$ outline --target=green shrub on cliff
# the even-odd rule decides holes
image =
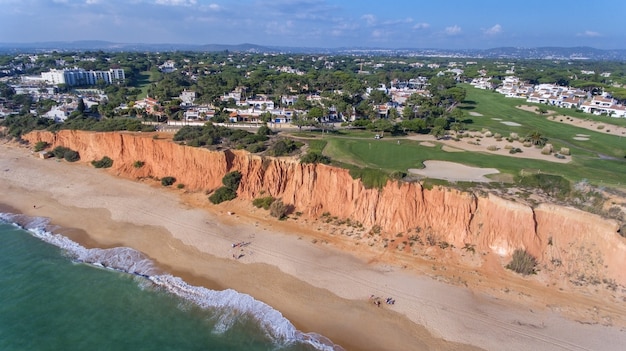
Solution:
[[[308,152],[307,154],[303,155],[300,159],[301,163],[307,164],[310,163],[317,163],[330,164],[331,160],[328,156],[322,155],[321,153],[317,152]]]
[[[94,160],[90,163],[96,168],[110,168],[113,164],[113,160],[107,156],[104,156],[102,159],[98,160]]]
[[[521,177],[518,179],[520,184],[528,187],[541,189],[542,191],[551,196],[562,199],[571,193],[571,185],[569,181],[560,175],[555,175],[540,173]]]
[[[233,171],[228,173],[222,178],[222,182],[224,186],[229,188],[235,191],[238,189],[242,176],[242,174],[238,171]]]
[[[516,249],[513,254],[511,262],[506,266],[506,268],[523,275],[528,275],[536,273],[536,269],[537,262],[535,258],[526,251],[521,249]]]
[[[52,153],[56,158],[61,159],[64,157],[65,152],[69,151],[70,149],[66,147],[62,146],[56,146],[52,151]]]
[[[210,197],[209,195],[209,200],[214,204],[218,204],[225,201],[229,201],[237,197],[237,190],[239,186],[242,176],[241,172],[237,171],[233,171],[228,173],[222,178],[222,182],[225,186],[218,188]]]
[[[209,195],[209,200],[214,204],[218,204],[225,201],[229,201],[235,199],[237,195],[235,191],[233,189],[226,187],[219,187],[210,197]]]
[[[133,167],[136,168],[140,168],[144,166],[145,164],[145,162],[141,161],[136,161],[133,163]]]
[[[63,157],[66,161],[71,162],[75,162],[79,160],[80,160],[80,156],[78,152],[70,149],[71,150],[69,150],[65,152]]]
[[[268,197],[263,197],[254,199],[253,201],[253,205],[258,208],[262,208],[266,210],[270,210],[270,207],[275,200],[275,198],[271,196],[266,196]]]
[[[50,145],[50,144],[44,141],[39,141],[35,144],[34,149],[35,152],[39,152],[49,147]]]
[[[63,146],[58,146],[53,149],[51,153],[57,158],[60,159],[64,159],[69,162],[75,162],[79,160],[80,156],[78,152]]]
[[[161,179],[161,184],[164,186],[169,186],[175,183],[176,182],[176,178],[170,176],[166,176]]]

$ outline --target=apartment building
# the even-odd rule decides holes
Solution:
[[[96,85],[100,80],[107,84],[112,84],[125,81],[124,69],[110,69],[107,71],[88,71],[78,68],[73,69],[67,69],[59,70],[53,69],[48,72],[41,72],[42,79],[48,83],[56,85],[63,84],[70,86],[77,86]]]

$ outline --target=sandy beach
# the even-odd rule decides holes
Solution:
[[[322,334],[347,350],[529,350],[621,350],[626,342],[626,330],[617,323],[612,326],[583,323],[564,317],[559,313],[602,301],[600,297],[572,297],[565,293],[552,293],[538,283],[511,277],[494,277],[433,262],[408,261],[381,253],[376,255],[359,251],[308,223],[276,220],[245,202],[236,200],[220,206],[210,205],[204,193],[188,193],[180,189],[166,189],[155,183],[123,179],[85,164],[40,159],[28,149],[4,143],[0,148],[0,210],[50,218],[57,231],[88,247],[129,246],[143,252],[155,261],[161,269],[181,277],[191,284],[216,289],[232,288],[273,306],[302,331]],[[481,281],[495,292],[504,286],[516,296],[510,299],[488,293],[489,289],[470,289],[458,284],[449,284],[456,279],[471,282]],[[371,295],[381,297],[384,303],[378,308],[370,299]],[[384,304],[385,297],[394,297],[395,305]],[[248,243],[234,248],[233,243]]]

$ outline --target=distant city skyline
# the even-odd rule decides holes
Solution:
[[[626,22],[622,19],[626,11],[626,2],[617,0],[600,0],[593,2],[577,0],[567,2],[528,0],[520,3],[498,0],[446,0],[432,1],[410,0],[385,1],[365,0],[133,0],[0,0],[0,42],[23,43],[53,41],[102,40],[121,43],[232,44],[249,43],[268,46],[322,47],[327,48],[350,47],[470,49],[483,49],[506,46],[523,47],[537,47],[554,46],[563,47],[586,46],[602,49],[626,49]]]

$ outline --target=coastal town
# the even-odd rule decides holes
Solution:
[[[2,56],[0,78],[1,192],[10,194],[1,205],[30,217],[53,218],[68,236],[45,235],[46,239],[78,256],[75,262],[129,273],[198,307],[252,315],[280,338],[317,345],[322,349],[397,350],[422,342],[437,350],[513,349],[565,349],[576,343],[591,349],[601,341],[607,350],[619,350],[624,340],[626,281],[623,266],[626,213],[623,172],[626,155],[625,80],[621,61],[589,62],[582,60],[534,61],[473,58],[370,55],[276,54],[241,52],[57,52]],[[351,332],[368,336],[354,341]]]
[[[27,111],[33,116],[63,122],[73,114],[86,112],[97,118],[117,116],[128,116],[175,125],[211,122],[223,123],[254,124],[267,123],[275,127],[329,124],[364,124],[357,121],[382,119],[398,122],[416,117],[420,108],[419,99],[432,97],[429,79],[434,78],[447,78],[454,83],[467,83],[476,88],[496,91],[510,98],[523,99],[528,103],[572,109],[589,114],[619,118],[626,117],[626,109],[620,94],[616,99],[609,91],[591,85],[587,88],[545,83],[532,84],[515,75],[515,63],[491,62],[498,70],[489,70],[476,61],[440,60],[394,60],[382,58],[349,58],[354,74],[342,73],[348,59],[322,56],[297,57],[299,61],[309,60],[312,68],[329,72],[329,79],[347,78],[348,82],[316,82],[305,70],[302,63],[298,66],[272,64],[271,59],[265,55],[233,54],[218,56],[222,61],[209,64],[187,58],[179,61],[159,56],[154,57],[152,73],[163,78],[175,75],[188,82],[164,93],[144,89],[112,99],[108,86],[123,87],[136,84],[137,72],[127,72],[105,54],[97,58],[86,54],[72,55],[72,63],[51,54],[21,55],[5,60],[7,64],[0,68],[2,82],[16,94],[25,94],[32,97],[31,105],[45,104]],[[192,89],[205,75],[214,76],[229,65],[244,74],[232,89],[211,95]],[[244,84],[260,71],[285,80],[276,82],[280,87]],[[24,106],[8,100],[4,95],[0,101],[0,118],[19,114]],[[414,77],[403,73],[403,78],[380,79],[381,73],[391,72],[396,69],[417,71]],[[582,77],[598,77],[611,83],[611,72],[598,72],[582,69],[577,74]],[[106,70],[79,68],[78,63],[90,68],[96,60],[105,62]],[[43,70],[37,77],[27,72]],[[135,78],[126,79],[128,74]]]

